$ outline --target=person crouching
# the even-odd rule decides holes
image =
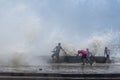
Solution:
[[[90,64],[91,65],[93,64],[88,60],[87,56],[87,52],[84,50],[78,50],[78,54],[77,55],[81,54],[82,55],[81,60],[84,66],[85,64],[85,60],[87,60]]]

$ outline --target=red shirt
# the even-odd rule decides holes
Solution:
[[[78,50],[78,54],[82,53],[80,54],[84,55],[87,55],[87,52],[84,50]]]

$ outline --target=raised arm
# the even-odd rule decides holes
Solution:
[[[60,47],[62,51],[66,54],[67,54],[65,50],[61,47]]]

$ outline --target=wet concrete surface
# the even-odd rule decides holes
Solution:
[[[65,73],[72,73],[79,74],[80,73],[85,74],[83,73],[87,74],[91,74],[94,73],[92,74],[97,73],[95,74],[99,73],[97,74],[101,73],[105,74],[103,73],[120,73],[120,65],[118,64],[97,64],[97,63],[92,65],[92,66],[88,64],[87,65],[77,64],[67,64],[63,63],[65,64],[53,64],[50,66],[49,67],[48,69],[47,67],[48,71],[52,72]],[[44,71],[44,68],[43,69]]]
[[[109,63],[101,64],[95,63],[91,66],[90,64],[83,65],[80,63],[68,63],[70,64],[66,63],[48,63],[50,64],[45,64],[34,66],[36,65],[30,65],[14,66],[6,66],[0,65],[0,72],[17,72],[32,73],[30,72],[35,73],[60,73],[64,74],[65,73],[70,74],[68,73],[72,74],[70,73],[75,74],[105,74],[112,73],[112,74],[116,73],[120,73],[120,64],[118,63]]]

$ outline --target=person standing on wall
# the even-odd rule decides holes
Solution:
[[[65,50],[61,47],[61,43],[57,43],[59,44],[54,48],[52,52],[53,52],[52,57],[53,60],[55,56],[56,60],[56,62],[59,62],[60,57],[59,59],[60,50],[61,50],[66,54]]]
[[[96,60],[94,56],[89,50],[87,47],[86,52],[87,52],[87,56],[88,60],[92,63],[97,61]]]
[[[104,54],[106,58],[106,62],[109,61],[110,55],[109,57],[110,53],[110,50],[106,47],[105,46]]]

